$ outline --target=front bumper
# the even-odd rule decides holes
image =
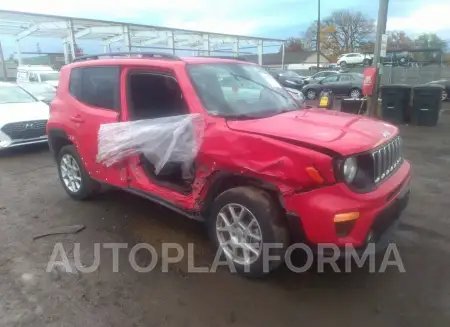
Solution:
[[[12,140],[12,141],[2,144],[0,141],[0,150],[17,147],[29,145],[34,144],[38,144],[47,143],[48,139],[47,135],[39,137],[30,139]]]
[[[343,247],[350,245],[356,248],[364,249],[369,242],[381,243],[376,247],[382,247],[383,242],[397,225],[402,212],[407,205],[409,200],[410,166],[409,162],[405,161],[395,174],[385,181],[373,192],[362,194],[351,191],[345,184],[341,183],[307,192],[290,195],[284,198],[286,209],[288,213],[288,220],[294,241],[301,241],[311,245],[327,243]],[[334,218],[337,213],[359,212],[360,216],[355,221],[349,233],[344,236],[339,236]]]

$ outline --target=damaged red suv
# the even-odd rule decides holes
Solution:
[[[51,107],[47,129],[50,147],[55,157],[63,187],[72,198],[82,201],[100,191],[102,185],[111,185],[166,206],[188,217],[204,221],[207,225],[212,241],[240,273],[250,276],[261,276],[276,268],[283,262],[286,250],[292,243],[301,242],[316,250],[319,243],[331,243],[342,248],[349,244],[364,252],[370,242],[382,246],[396,225],[409,197],[410,164],[402,158],[400,133],[396,127],[379,120],[322,109],[304,108],[263,68],[255,64],[234,60],[202,57],[180,58],[172,55],[146,53],[128,54],[109,54],[81,57],[61,69],[59,86]],[[267,266],[267,254],[272,256]]]

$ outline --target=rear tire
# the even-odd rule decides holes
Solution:
[[[265,191],[254,187],[237,187],[228,190],[219,195],[215,200],[212,207],[211,214],[207,222],[209,234],[217,249],[227,260],[229,265],[233,265],[236,272],[243,276],[251,278],[262,278],[277,268],[284,262],[286,249],[289,244],[289,235],[282,211],[278,203]],[[278,256],[273,261],[271,256]],[[269,246],[277,243],[277,247]],[[267,261],[269,253],[271,260]]]
[[[446,90],[444,90],[442,94],[442,101],[446,101],[448,98],[448,94]]]
[[[89,198],[100,190],[100,184],[91,178],[85,169],[84,166],[76,149],[73,145],[67,145],[62,147],[57,156],[58,171],[61,182],[67,194],[76,200],[84,200]]]

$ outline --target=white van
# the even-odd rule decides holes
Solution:
[[[51,85],[56,88],[59,83],[59,72],[53,69],[49,66],[37,65],[22,65],[17,68],[17,83],[24,82],[35,82],[46,83]]]

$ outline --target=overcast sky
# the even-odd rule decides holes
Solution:
[[[290,36],[299,36],[317,16],[317,0],[227,0],[223,1],[211,0],[130,0],[123,1],[105,0],[65,0],[61,1],[47,0],[31,1],[20,0],[16,1],[4,1],[0,5],[0,9],[12,10],[86,18],[128,22],[223,33],[279,38],[286,38]],[[435,32],[442,38],[450,42],[450,0],[390,0],[388,24],[388,30],[403,30],[413,36],[426,32]],[[321,0],[322,16],[326,16],[335,10],[343,9],[358,10],[370,17],[376,19],[378,8],[378,0]]]
[[[0,5],[1,9],[81,17],[123,21],[139,23],[234,34],[276,37],[284,38],[293,35],[297,35],[309,25],[317,16],[317,0],[228,0],[224,1],[210,0],[143,0],[112,1],[108,0],[68,0],[58,1],[50,0],[28,1],[20,0],[18,1],[5,1]],[[388,29],[400,29],[411,33],[436,32],[446,39],[450,39],[450,0],[390,0]],[[341,9],[359,10],[376,19],[378,7],[378,0],[322,0],[322,14],[325,16],[334,10]]]

